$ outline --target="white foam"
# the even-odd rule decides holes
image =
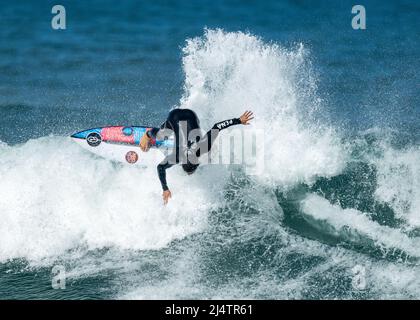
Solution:
[[[210,299],[269,299],[274,297],[284,299],[297,299],[318,297],[317,291],[321,288],[326,286],[326,281],[333,281],[336,277],[341,284],[345,281],[353,281],[355,275],[353,269],[357,267],[364,270],[364,277],[365,287],[360,288],[350,285],[347,292],[341,292],[342,296],[348,298],[357,297],[357,294],[366,294],[369,299],[419,298],[420,290],[418,275],[419,266],[391,262],[384,260],[372,260],[369,256],[337,246],[331,246],[279,230],[282,246],[269,264],[273,267],[286,264],[290,254],[303,255],[309,259],[315,258],[318,262],[312,266],[298,271],[293,277],[283,277],[281,273],[276,276],[271,268],[267,269],[262,268],[250,277],[238,278],[233,276],[232,280],[216,286],[209,286],[196,279],[203,276],[197,268],[201,263],[194,248],[189,247],[178,262],[165,269],[171,276],[151,285],[137,279],[132,273],[128,274],[127,282],[134,284],[119,293],[116,298],[123,299],[187,299],[191,298]],[[324,292],[324,298],[336,298],[336,292]]]
[[[196,176],[190,178],[178,168],[171,169],[167,179],[173,188],[173,199],[166,208],[162,203],[160,182],[157,177],[155,166],[144,169],[116,165],[106,160],[95,157],[66,138],[54,137],[46,137],[26,142],[19,146],[1,146],[0,169],[0,212],[2,221],[0,225],[0,261],[21,257],[36,261],[47,257],[61,255],[64,251],[84,245],[89,249],[113,246],[125,249],[160,249],[170,242],[201,230],[205,227],[208,210],[216,205],[211,193],[224,179],[211,180],[203,170],[199,170]],[[202,179],[202,175],[206,175],[206,179]]]

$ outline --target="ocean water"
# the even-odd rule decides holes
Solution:
[[[67,12],[67,30],[51,29],[51,9],[55,1],[17,1],[0,4],[0,299],[242,299],[420,299],[420,86],[419,3],[415,1],[364,1],[367,15],[367,30],[352,30],[352,1],[61,1]],[[70,133],[91,127],[115,124],[158,125],[173,107],[190,108],[197,112],[205,129],[217,121],[240,115],[246,108],[255,111],[254,128],[264,130],[264,171],[252,176],[239,166],[203,166],[191,178],[175,167],[167,172],[173,196],[168,206],[163,206],[155,166],[142,169],[120,165],[90,154],[69,140]],[[66,289],[53,289],[56,266],[65,269]]]

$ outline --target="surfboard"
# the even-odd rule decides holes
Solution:
[[[91,152],[101,157],[120,162],[127,163],[132,165],[137,164],[143,165],[156,164],[163,160],[169,149],[173,149],[174,143],[173,137],[163,140],[151,139],[151,149],[147,152],[142,152],[139,146],[140,140],[145,133],[153,128],[142,126],[107,126],[84,130],[71,135],[72,140]]]

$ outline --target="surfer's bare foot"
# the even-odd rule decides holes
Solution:
[[[169,190],[165,190],[164,192],[163,190],[162,198],[163,196],[164,205],[166,205],[171,197],[172,195],[171,196],[171,191]]]
[[[150,147],[150,139],[147,135],[146,132],[142,137],[140,141],[140,149],[144,152],[145,152],[149,151]]]
[[[240,118],[241,123],[244,125],[248,125],[251,123],[249,123],[253,118],[254,120],[253,113],[252,111],[246,111]]]

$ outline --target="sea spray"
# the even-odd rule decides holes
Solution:
[[[183,50],[184,54],[183,63],[185,75],[185,91],[180,107],[195,109],[203,123],[208,126],[214,122],[226,118],[238,116],[248,109],[254,111],[255,119],[251,127],[264,130],[264,171],[260,175],[261,179],[284,185],[305,182],[310,183],[318,176],[334,176],[342,170],[346,162],[346,150],[340,143],[340,137],[333,129],[317,122],[311,122],[316,112],[321,112],[320,100],[316,94],[316,83],[311,68],[309,55],[302,44],[289,50],[276,44],[267,44],[254,35],[240,32],[228,33],[221,30],[206,30],[204,36],[188,40]]]

